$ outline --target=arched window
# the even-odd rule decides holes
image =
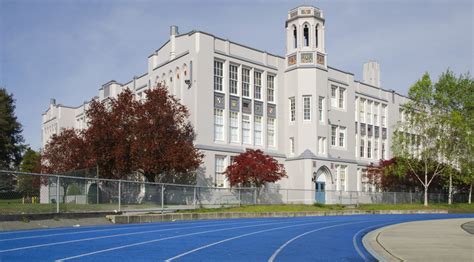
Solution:
[[[305,23],[303,30],[303,36],[304,46],[309,46],[309,26],[306,24]]]
[[[318,39],[319,41],[318,36],[318,32],[319,34],[318,29],[318,24],[315,28],[315,45],[317,49],[318,45]]]
[[[297,31],[296,26],[293,26],[293,36],[294,48],[297,48]]]

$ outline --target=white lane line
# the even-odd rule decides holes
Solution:
[[[378,228],[392,223],[381,223],[383,224],[378,224],[374,226],[367,227],[360,230],[356,233],[354,234],[353,239],[353,245],[355,249],[359,255],[364,261],[368,261],[368,260],[359,247],[359,246],[357,243],[357,238],[359,234],[366,230],[373,228]]]
[[[179,227],[164,229],[145,231],[126,233],[96,237],[87,238],[72,240],[42,244],[27,246],[9,249],[4,250],[0,250],[0,253],[4,253],[9,252],[21,250],[30,249],[41,247],[51,246],[64,244],[81,242],[85,241],[103,239],[117,237],[135,235],[167,231],[183,229],[190,229],[206,227],[219,226],[227,226],[230,224],[219,224],[218,225],[212,224],[202,226],[184,227]],[[233,223],[229,225],[242,224],[249,224],[253,222],[246,222],[244,223]],[[285,222],[288,223],[290,222]]]
[[[264,224],[252,225],[246,226],[234,227],[223,229],[217,229],[192,233],[185,234],[162,238],[135,243],[133,244],[124,245],[97,251],[82,254],[74,256],[62,258],[55,261],[64,261],[83,257],[107,252],[136,246],[141,245],[173,239],[203,234],[217,232],[226,231],[245,228],[263,226],[270,225],[283,224],[294,223],[294,221],[290,221],[288,222],[270,223]]]
[[[173,257],[169,258],[164,261],[169,262],[182,257],[201,250],[220,244],[226,242],[241,238],[248,236],[266,232],[282,229],[301,226],[318,224],[334,222],[332,221],[327,221],[325,222],[305,223],[303,224],[293,225],[263,230],[245,234],[240,235],[230,238],[229,238],[219,241],[203,246],[194,249],[177,255]]]
[[[335,225],[325,227],[309,231],[299,235],[291,239],[286,242],[275,251],[269,259],[268,261],[271,262],[273,262],[278,255],[283,249],[294,241],[306,235],[319,231],[331,228],[348,225],[355,224],[371,222],[373,222],[374,221],[366,220],[364,221],[356,222],[346,223]]]
[[[73,235],[87,233],[99,232],[112,231],[122,230],[129,229],[136,229],[137,227],[138,226],[133,226],[131,227],[123,227],[115,228],[103,229],[91,230],[72,232],[59,233],[43,235],[37,235],[31,236],[21,237],[6,239],[0,239],[0,242],[11,241],[28,239],[41,238],[54,236]],[[203,222],[199,223],[194,223],[166,224],[158,224],[154,223],[153,225],[149,224],[148,226],[142,226],[137,228],[142,229],[144,228],[147,229],[159,227],[166,228],[169,226],[186,225],[200,224],[203,225],[213,224],[218,225],[219,223],[206,222]],[[250,222],[245,222],[248,223]]]

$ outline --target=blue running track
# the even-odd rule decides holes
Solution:
[[[410,221],[455,218],[474,218],[474,214],[447,214],[441,215],[426,214],[422,215],[368,215],[313,217],[210,220],[142,224],[46,229],[4,232],[0,232],[0,261],[104,261],[279,261],[375,261],[361,244],[362,237],[368,232],[387,225]]]

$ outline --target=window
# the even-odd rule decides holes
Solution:
[[[239,141],[239,136],[238,112],[230,112],[230,142],[234,143],[238,143]]]
[[[371,124],[372,122],[372,112],[371,114],[372,106],[372,101],[367,101],[367,105],[366,103],[367,109],[366,107],[367,111],[367,123]]]
[[[382,155],[381,158],[384,159],[386,158],[386,145],[385,141],[382,141],[382,143],[381,147],[382,145],[381,154]]]
[[[339,127],[339,146],[341,147],[345,147],[345,138],[346,128],[344,127]]]
[[[297,48],[297,30],[296,26],[293,26],[293,47],[296,48]]]
[[[373,114],[373,124],[375,125],[379,125],[378,114],[379,107],[379,103],[374,103]]]
[[[223,75],[223,63],[219,61],[214,61],[214,90],[219,91],[223,91],[222,87]]]
[[[303,30],[304,46],[307,46],[305,47],[309,46],[309,28],[307,24],[305,25],[304,26]]]
[[[242,115],[242,142],[245,144],[250,144],[250,137],[251,127],[250,116],[248,115]]]
[[[318,28],[316,25],[315,30],[315,45],[317,49],[318,46]]]
[[[238,88],[237,90],[238,82],[238,66],[234,65],[231,64],[229,67],[229,90],[230,94],[234,94],[237,95],[238,93]]]
[[[218,187],[223,187],[224,185],[224,178],[225,160],[225,156],[216,156],[215,159],[215,186]]]
[[[221,109],[214,109],[214,137],[215,141],[224,141],[224,129],[223,110]]]
[[[336,107],[337,95],[337,86],[332,85],[331,88],[331,106]]]
[[[336,146],[336,142],[337,130],[337,126],[333,125],[331,127],[331,144],[332,146]]]
[[[362,158],[364,157],[365,145],[364,139],[361,139],[360,142],[360,157]]]
[[[311,96],[303,96],[303,120],[311,120]]]
[[[319,110],[319,121],[323,123],[324,123],[324,97],[321,97],[320,95],[319,100],[318,108]]]
[[[318,137],[318,153],[321,154],[325,154],[326,152],[326,138],[324,137]]]
[[[258,71],[254,72],[254,95],[255,99],[261,99],[261,72],[256,72]]]
[[[290,137],[289,142],[290,150],[290,154],[294,154],[295,152],[294,138],[292,137]]]
[[[365,99],[360,99],[359,102],[359,111],[360,109],[359,115],[360,121],[361,123],[365,123],[365,109],[364,111],[365,105]]]
[[[387,112],[386,111],[387,107],[386,105],[382,105],[381,112],[381,123],[382,127],[386,127],[387,125],[387,121],[386,116]]]
[[[274,76],[272,75],[267,75],[267,98],[268,102],[274,102]]]
[[[378,143],[378,142],[376,139],[374,142],[374,159],[378,160],[379,158]]]
[[[345,89],[341,88],[339,88],[339,108],[343,109],[344,107],[344,95]]]
[[[275,147],[275,119],[273,118],[268,118],[267,121],[267,145],[270,147]]]
[[[262,145],[262,117],[260,116],[255,116],[254,119],[254,139],[255,145]]]
[[[242,96],[247,97],[251,96],[250,95],[250,70],[246,68],[242,68]]]
[[[346,168],[348,168],[344,165],[340,165],[338,166],[339,180],[339,189],[342,191],[346,191]]]
[[[291,97],[290,99],[289,97],[290,103],[290,122],[294,122],[296,119],[296,110],[295,97]]]
[[[369,158],[370,160],[371,156],[371,148],[372,150],[371,146],[371,142],[369,139],[367,142],[367,158]]]

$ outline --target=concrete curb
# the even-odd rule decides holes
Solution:
[[[280,217],[295,217],[318,216],[330,216],[351,215],[384,214],[447,214],[449,210],[369,210],[365,211],[359,210],[352,210],[348,211],[321,211],[299,212],[258,212],[254,213],[234,212],[210,213],[176,213],[164,214],[120,215],[109,215],[105,216],[113,223],[118,224],[145,223],[160,222],[184,220],[197,220],[220,219],[243,218],[257,218]]]
[[[73,212],[69,213],[48,213],[26,214],[16,214],[0,215],[0,222],[11,221],[21,221],[26,219],[29,220],[40,220],[60,218],[69,219],[91,218],[98,217],[102,217],[110,215],[116,215],[122,213],[110,212]]]

